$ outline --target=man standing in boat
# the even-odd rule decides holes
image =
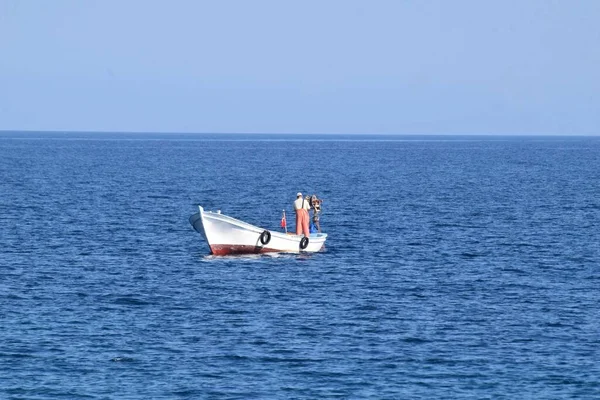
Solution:
[[[304,199],[301,192],[297,193],[297,198],[294,203],[294,208],[296,212],[296,234],[299,235],[303,233],[307,238],[310,234],[309,229],[309,219],[310,219],[308,210],[310,209],[310,203],[308,199]]]
[[[321,210],[321,206],[322,200],[318,199],[316,195],[314,193],[310,199],[310,206],[313,210],[314,214],[312,219],[313,225],[319,233],[321,233],[320,222],[319,214]],[[313,228],[311,225],[311,230],[312,232]]]

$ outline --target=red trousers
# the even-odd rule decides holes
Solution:
[[[304,209],[297,209],[296,212],[296,234],[299,235],[302,233],[307,237],[310,235],[309,228],[309,215],[308,210]]]

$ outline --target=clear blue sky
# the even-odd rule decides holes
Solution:
[[[175,132],[360,133],[439,134],[600,134],[600,0],[446,0],[302,1],[74,0],[34,1],[0,0],[0,130],[54,130]]]

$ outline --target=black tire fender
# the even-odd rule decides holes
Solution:
[[[268,230],[264,230],[261,234],[260,236],[260,240],[261,244],[265,245],[269,243],[271,239],[271,234]]]
[[[301,250],[302,250],[306,249],[309,243],[309,238],[305,236],[300,240],[300,244],[299,246]]]

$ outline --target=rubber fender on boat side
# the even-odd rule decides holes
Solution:
[[[302,250],[306,249],[309,243],[309,238],[305,236],[300,241],[300,249]]]
[[[271,238],[271,234],[269,231],[265,230],[261,233],[260,238],[260,242],[264,245],[265,245],[269,243]]]

